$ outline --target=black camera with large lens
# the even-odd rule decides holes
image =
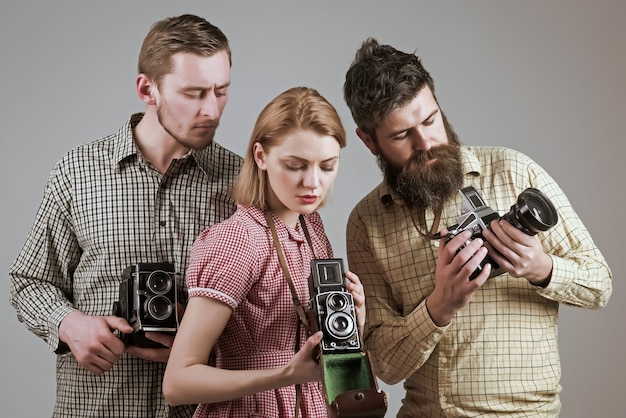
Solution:
[[[329,417],[348,417],[379,418],[384,417],[387,409],[387,394],[379,389],[367,355],[362,346],[353,298],[346,288],[347,280],[345,276],[342,259],[316,259],[311,262],[311,297],[309,313],[311,332],[320,330],[324,333],[320,346],[320,364],[322,368],[323,384]]]
[[[114,314],[127,320],[133,328],[133,333],[120,335],[121,339],[128,345],[159,348],[164,346],[145,337],[145,332],[157,332],[174,334],[178,330],[177,294],[176,276],[173,263],[138,263],[129,266],[122,272],[122,280],[119,286],[119,300],[114,303]]]
[[[529,235],[535,235],[539,232],[547,231],[558,222],[558,215],[556,209],[548,197],[536,188],[528,188],[522,192],[506,214],[501,216],[486,204],[481,196],[472,186],[459,189],[464,199],[461,208],[461,214],[457,219],[458,223],[448,228],[447,242],[463,231],[471,231],[471,237],[465,244],[478,237],[482,236],[482,231],[488,228],[492,220],[505,219],[521,231]],[[480,273],[485,264],[490,263],[492,268],[489,278],[503,273],[504,271],[488,254],[476,270],[472,274],[469,279],[474,280]]]

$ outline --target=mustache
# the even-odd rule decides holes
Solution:
[[[459,146],[455,144],[443,144],[424,151],[419,151],[410,157],[398,174],[405,172],[410,172],[428,170],[429,166],[427,165],[428,161],[437,160],[435,164],[448,160],[456,160],[457,158]]]
[[[208,120],[195,123],[194,126],[199,127],[207,127],[214,128],[218,127],[219,123],[219,120],[215,120],[209,119]]]

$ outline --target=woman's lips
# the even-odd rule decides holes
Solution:
[[[316,202],[318,198],[317,196],[313,195],[302,195],[304,196],[299,196],[299,199],[305,204],[312,204]]]

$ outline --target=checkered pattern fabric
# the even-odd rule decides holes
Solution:
[[[564,194],[550,176],[527,156],[509,149],[490,147],[464,147],[465,186],[473,186],[482,196],[487,204],[501,215],[507,212],[524,189],[534,187],[544,192],[558,209],[559,221],[555,227],[539,235],[545,251],[553,257],[553,274],[547,289],[533,286],[526,280],[505,274],[490,278],[474,295],[470,303],[459,311],[447,327],[439,328],[432,322],[425,306],[425,300],[434,289],[438,242],[429,240],[418,233],[413,220],[420,218],[383,182],[356,205],[349,218],[347,229],[347,246],[350,269],[358,274],[365,288],[367,313],[366,344],[376,372],[383,381],[393,384],[405,380],[406,394],[399,417],[455,417],[462,416],[503,417],[556,417],[560,409],[560,366],[557,345],[558,305],[562,303],[594,309],[605,305],[612,291],[611,273],[603,257]],[[457,224],[462,199],[461,194],[443,210],[440,228]],[[429,211],[425,214],[428,231],[434,219],[434,214]]]
[[[165,365],[125,355],[105,374],[97,376],[81,368],[58,336],[58,327],[63,318],[75,308],[89,315],[112,315],[114,301],[118,300],[122,271],[130,264],[148,262],[174,262],[183,303],[186,299],[184,277],[192,243],[201,231],[231,215],[237,207],[228,192],[239,170],[242,159],[214,142],[208,149],[191,152],[173,162],[163,176],[135,148],[131,129],[141,120],[142,114],[135,114],[115,134],[72,150],[56,165],[49,179],[33,227],[21,252],[11,269],[11,302],[17,311],[18,319],[57,353],[57,398],[54,417],[146,417],[191,416],[194,407],[168,408],[160,389]]]
[[[189,297],[210,297],[225,303],[233,309],[233,313],[215,347],[217,367],[236,370],[276,368],[285,365],[294,354],[295,349],[298,318],[292,302],[290,290],[280,265],[278,256],[264,212],[257,207],[240,207],[232,218],[203,232],[193,246],[187,278]],[[295,409],[295,386],[268,391],[222,403],[199,406],[196,417],[293,417]],[[305,304],[310,299],[308,280],[311,271],[310,264],[313,256],[299,223],[296,228],[289,227],[274,215],[274,220],[287,265],[300,301]],[[321,382],[302,384],[303,390],[300,414],[301,418],[317,418],[326,416],[326,407]],[[304,215],[317,258],[332,258],[332,251],[319,214]],[[305,329],[300,327],[300,345],[306,340]]]

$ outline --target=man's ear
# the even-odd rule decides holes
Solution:
[[[266,154],[260,142],[255,142],[253,146],[253,153],[254,159],[258,167],[262,170],[266,170],[267,168]]]
[[[136,79],[136,89],[138,96],[145,104],[150,105],[156,105],[155,93],[156,85],[152,79],[145,74],[139,73]]]
[[[371,137],[371,136],[362,131],[361,129],[357,128],[356,131],[357,136],[358,136],[374,156],[377,156],[379,153],[378,148],[375,142]]]

